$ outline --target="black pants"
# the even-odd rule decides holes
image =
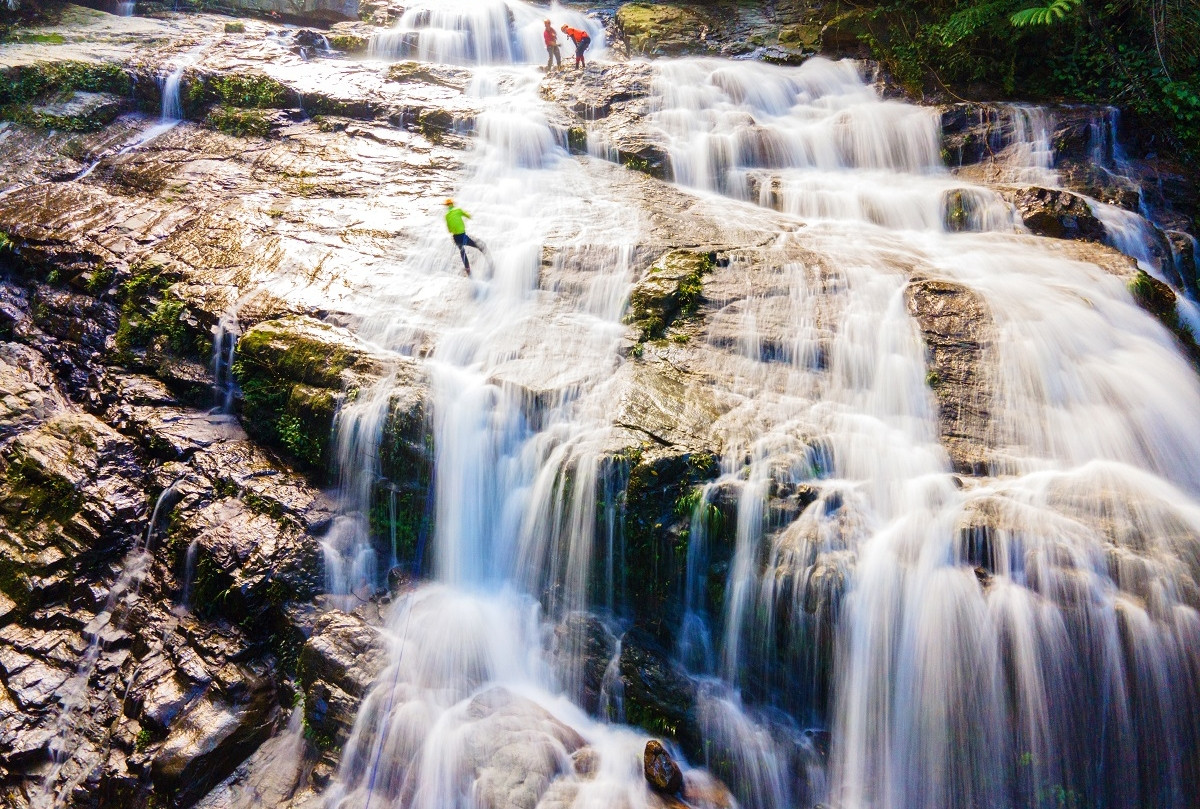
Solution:
[[[471,247],[486,255],[486,251],[485,247],[471,239],[465,232],[461,234],[452,234],[453,241],[458,248],[465,269],[469,272],[470,267],[465,248]]]
[[[575,60],[575,66],[578,67],[585,64],[584,53],[591,44],[591,38],[585,35],[583,38],[575,42],[576,49]]]

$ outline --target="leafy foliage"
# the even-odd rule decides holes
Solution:
[[[967,99],[994,100],[999,96],[1050,102],[1079,102],[1120,106],[1151,136],[1146,148],[1171,153],[1194,163],[1200,160],[1200,4],[1192,0],[1093,0],[1053,0],[1032,8],[1027,0],[889,0],[877,3],[853,3],[862,31],[859,37],[913,94],[929,92]]]
[[[1012,14],[1010,20],[1014,26],[1039,25],[1047,25],[1063,19],[1066,15],[1079,6],[1081,0],[1055,0],[1045,6],[1026,8]]]

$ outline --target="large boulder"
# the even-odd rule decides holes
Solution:
[[[481,809],[533,809],[556,777],[573,771],[570,755],[585,745],[581,736],[538,705],[497,686],[472,699],[466,710],[465,724],[469,731],[466,735],[463,765],[472,781],[471,791]]]
[[[1055,238],[1102,242],[1107,235],[1103,225],[1095,216],[1087,200],[1079,195],[1065,190],[1036,187],[1029,187],[1010,192],[1010,197],[1017,208],[1022,221],[1027,228],[1035,234]]]
[[[306,733],[328,759],[326,769],[330,771],[336,765],[338,752],[349,735],[363,697],[387,662],[387,647],[378,629],[368,624],[358,615],[332,610],[318,618],[301,652],[299,670],[301,686],[305,694],[304,717]]]

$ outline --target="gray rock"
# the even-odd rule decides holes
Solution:
[[[152,770],[156,783],[176,794],[179,802],[191,803],[231,773],[239,763],[273,732],[278,709],[273,686],[268,679],[250,679],[245,684],[244,698],[231,700],[211,691],[198,698],[173,724],[165,741],[153,761]]]

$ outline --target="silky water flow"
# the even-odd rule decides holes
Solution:
[[[708,289],[712,312],[694,361],[728,405],[710,427],[722,451],[716,478],[695,497],[678,657],[698,681],[698,718],[713,765],[747,807],[835,805],[849,809],[1002,806],[1186,807],[1195,794],[1200,658],[1196,539],[1200,526],[1200,386],[1170,334],[1135,305],[1122,278],[1024,229],[1001,195],[952,175],[942,163],[936,112],[879,97],[853,64],[814,59],[799,68],[707,60],[659,60],[650,122],[668,144],[675,181],[706,198],[723,194],[732,217],[771,207],[796,227],[772,236],[778,259],[755,279]],[[390,662],[364,700],[326,800],[329,807],[492,805],[507,799],[547,806],[655,806],[640,770],[645,733],[588,716],[571,698],[572,661],[554,653],[554,625],[581,610],[596,608],[619,630],[620,514],[596,495],[622,474],[612,455],[611,388],[625,329],[620,320],[647,224],[621,197],[612,167],[567,156],[564,135],[547,121],[534,68],[510,65],[537,52],[541,10],[517,2],[415,3],[372,54],[471,65],[481,108],[476,146],[457,197],[492,250],[468,281],[442,233],[421,242],[395,271],[417,291],[381,297],[358,325],[359,337],[397,355],[396,373],[343,408],[336,423],[344,508],[326,544],[330,590],[351,605],[375,589],[388,562],[368,523],[381,478],[378,447],[402,361],[424,338],[420,300],[444,295],[455,320],[440,332],[427,362],[432,398],[434,528],[422,561],[435,580],[400,595],[386,619]],[[947,444],[912,296],[942,290],[978,314],[977,399],[964,403]],[[1006,138],[1014,182],[1053,179],[1044,112],[1014,107]],[[733,543],[718,610],[704,599],[719,530]],[[597,758],[592,778],[572,777],[571,753],[588,745]],[[735,249],[724,277],[748,270]],[[620,716],[620,688],[611,688],[606,703]],[[966,213],[949,222],[948,199]]]

